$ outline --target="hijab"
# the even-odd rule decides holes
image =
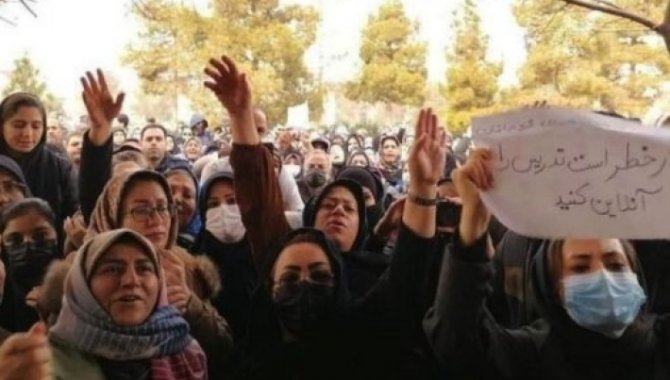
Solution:
[[[155,181],[164,189],[167,199],[169,205],[174,203],[169,185],[166,179],[161,174],[148,170],[141,170],[131,173],[113,177],[108,182],[98,200],[92,213],[86,239],[87,240],[100,233],[111,230],[122,228],[122,223],[123,219],[121,214],[123,202],[125,197],[134,183],[141,181]],[[171,249],[176,243],[178,232],[178,216],[174,212],[170,220],[171,226],[167,246],[162,248]]]
[[[49,337],[52,341],[92,355],[102,360],[110,360],[119,362],[143,360],[150,360],[151,379],[193,380],[206,378],[206,357],[198,344],[189,334],[189,326],[176,309],[167,303],[167,290],[158,255],[150,242],[133,231],[126,229],[120,229],[99,234],[84,245],[76,254],[71,268],[66,277],[62,309],[55,325],[50,329]],[[113,245],[121,242],[134,244],[140,247],[151,261],[156,269],[160,287],[155,309],[146,321],[136,326],[120,326],[115,324],[108,313],[103,309],[95,298],[90,287],[90,279],[98,262]]]

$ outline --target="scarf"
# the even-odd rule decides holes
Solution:
[[[167,197],[168,203],[173,204],[173,201],[170,188],[165,178],[161,175],[155,172],[147,170],[143,170],[125,175],[116,176],[110,179],[99,197],[95,207],[91,215],[85,242],[100,233],[122,227],[121,207],[132,182],[139,180],[146,180],[158,182],[164,190]],[[177,237],[178,222],[176,213],[171,219],[171,226],[168,247],[160,247],[169,249],[175,245]]]
[[[115,324],[109,315],[95,299],[87,281],[97,261],[119,240],[131,238],[141,245],[152,260],[156,268],[160,268],[159,259],[150,242],[130,230],[118,230],[100,234],[88,242],[77,252],[65,282],[62,310],[49,335],[50,339],[61,344],[106,360],[125,361],[150,360],[152,379],[179,380],[206,379],[206,358],[198,343],[190,337],[188,323],[183,319],[175,308],[167,304],[167,291],[162,271],[158,270],[159,282],[161,286],[155,310],[145,322],[137,326],[120,326]]]

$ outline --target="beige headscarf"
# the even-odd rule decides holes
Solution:
[[[173,200],[171,191],[166,179],[160,174],[153,171],[146,170],[142,170],[128,174],[116,176],[110,179],[99,198],[97,203],[92,213],[85,241],[100,233],[116,229],[122,228],[122,214],[121,216],[123,202],[132,184],[141,181],[153,181],[158,183],[164,190],[169,204],[173,204]],[[178,230],[178,218],[175,212],[171,218],[171,226],[167,246],[158,248],[170,249],[175,246]]]

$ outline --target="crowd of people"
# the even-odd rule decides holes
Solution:
[[[262,108],[255,104],[247,78],[229,57],[210,59],[204,86],[229,114],[229,128],[214,128],[199,114],[176,134],[151,120],[135,134],[123,112],[124,94],[111,94],[101,70],[82,76],[85,127],[70,133],[49,121],[42,101],[29,93],[14,93],[0,102],[0,380],[67,379],[621,379],[670,379],[670,328],[665,316],[670,310],[670,298],[664,297],[670,265],[669,241],[627,241],[615,238],[543,240],[516,234],[491,217],[479,194],[495,187],[490,150],[450,140],[431,109],[422,109],[414,126],[373,137],[359,130],[346,135],[271,129]]]

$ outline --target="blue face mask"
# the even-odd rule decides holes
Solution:
[[[637,276],[631,272],[611,272],[603,270],[597,272],[580,275],[571,275],[564,279],[563,283],[565,299],[564,306],[568,314],[576,324],[582,327],[613,339],[621,337],[626,329],[635,319],[646,299],[644,292],[638,282]]]

